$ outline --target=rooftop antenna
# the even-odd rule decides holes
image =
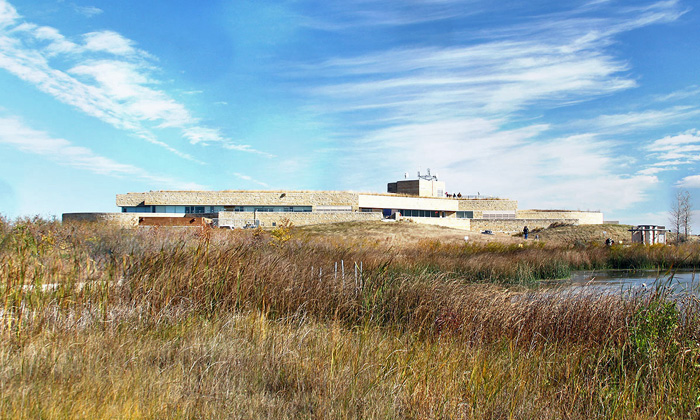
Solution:
[[[418,176],[419,179],[423,179],[429,181],[437,181],[437,172],[435,175],[431,175],[430,168],[427,168],[427,174],[421,176],[420,171],[419,169]]]

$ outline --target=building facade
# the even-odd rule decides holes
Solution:
[[[548,226],[553,223],[586,224],[603,224],[603,216],[601,212],[518,210],[517,201],[490,197],[464,197],[446,196],[444,182],[438,181],[436,177],[405,180],[387,184],[387,193],[362,193],[343,191],[158,191],[118,194],[115,202],[121,209],[121,214],[99,215],[98,220],[115,220],[124,225],[137,225],[147,218],[162,217],[209,217],[220,227],[262,226],[271,227],[287,219],[297,225],[353,221],[379,220],[386,218],[411,220],[415,222],[469,230],[489,230],[505,232],[517,232],[527,225],[530,229]],[[93,213],[64,214],[64,220],[90,220]]]

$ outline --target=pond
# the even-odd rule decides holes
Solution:
[[[573,273],[570,279],[548,283],[552,285],[606,289],[612,291],[627,291],[641,289],[653,290],[658,286],[670,286],[674,292],[682,292],[687,291],[697,295],[700,294],[700,272],[685,270],[677,270],[671,279],[671,272],[654,270],[604,270],[600,271],[578,271]]]

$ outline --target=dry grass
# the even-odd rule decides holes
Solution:
[[[377,244],[400,247],[414,245],[422,241],[438,240],[444,243],[461,244],[465,242],[464,237],[468,236],[470,242],[479,244],[491,242],[514,243],[521,243],[521,240],[510,235],[502,233],[497,233],[493,235],[483,235],[478,232],[471,232],[452,228],[415,223],[409,221],[389,222],[372,221],[370,222],[349,222],[303,226],[296,228],[298,235],[311,239],[320,237],[325,241],[349,242],[363,244]]]
[[[617,248],[552,248],[511,244],[458,244],[422,239],[421,247],[323,240],[282,229],[269,233],[170,229],[122,230],[102,226],[66,225],[36,219],[11,222],[0,219],[0,295],[3,300],[0,330],[0,418],[575,418],[695,418],[700,397],[700,308],[694,296],[674,304],[663,295],[629,296],[503,287],[491,283],[515,274],[531,278],[554,264],[564,266],[633,261],[694,261],[695,247]],[[331,269],[338,260],[348,264],[345,280]],[[363,273],[356,279],[351,261],[363,261]],[[474,285],[474,273],[484,274]]]
[[[523,240],[521,232],[514,235],[503,233],[496,233],[492,235],[485,235],[478,232],[467,231],[445,227],[428,225],[403,221],[397,223],[377,222],[350,222],[304,226],[296,228],[298,234],[310,238],[321,238],[325,240],[349,241],[355,243],[378,243],[400,247],[415,245],[422,241],[437,241],[450,244],[461,244],[465,242],[464,237],[468,236],[469,242],[481,245],[493,242],[507,244],[524,244],[528,242]],[[606,238],[611,237],[617,244],[630,243],[630,225],[620,225],[607,224],[603,225],[567,225],[531,231],[529,243],[534,241],[536,234],[540,241],[552,246],[587,245],[594,243],[603,245]]]

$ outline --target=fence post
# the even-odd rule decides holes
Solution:
[[[355,290],[357,294],[358,288],[358,266],[356,262],[354,262],[354,272],[355,286]]]
[[[363,263],[361,260],[360,265],[360,286],[363,291],[364,288],[363,269]]]

